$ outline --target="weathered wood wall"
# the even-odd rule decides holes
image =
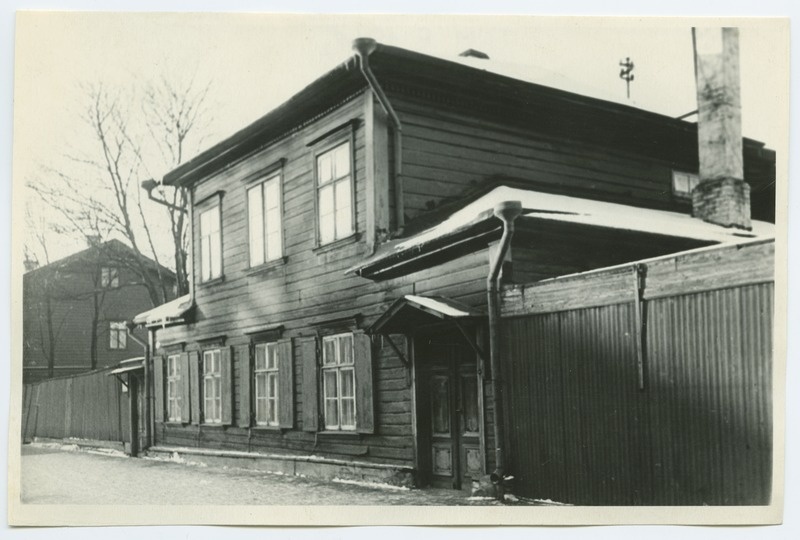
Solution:
[[[503,304],[503,334],[507,348],[503,364],[508,412],[509,464],[519,494],[583,505],[732,505],[766,504],[770,501],[772,472],[772,347],[774,242],[758,242],[746,245],[715,248],[647,262],[642,309],[644,329],[640,372],[637,350],[636,279],[631,265],[506,289]]]
[[[194,199],[199,202],[222,189],[223,280],[212,284],[196,284],[196,321],[189,325],[157,330],[157,339],[163,346],[159,353],[178,350],[200,351],[200,340],[224,336],[224,346],[232,348],[234,419],[239,417],[244,406],[242,384],[246,380],[237,357],[251,340],[246,332],[262,325],[282,324],[282,337],[293,341],[294,429],[278,431],[255,427],[158,424],[155,437],[158,444],[306,454],[311,453],[412,466],[414,459],[412,429],[412,397],[407,368],[388,345],[376,340],[373,347],[374,373],[375,432],[371,434],[317,434],[305,431],[303,420],[305,408],[303,382],[303,342],[316,336],[318,323],[359,315],[361,329],[376,319],[397,298],[405,294],[441,294],[478,307],[486,302],[484,284],[488,262],[487,248],[432,270],[426,270],[380,284],[344,272],[369,254],[364,239],[366,219],[364,100],[359,95],[315,123],[197,185]],[[313,152],[306,144],[318,134],[356,119],[354,132],[357,240],[332,248],[315,248]],[[245,185],[242,180],[280,159],[285,159],[283,170],[284,238],[286,262],[255,272],[248,268],[245,204]],[[200,231],[195,226],[195,242]],[[200,267],[196,253],[195,268]]]
[[[36,437],[59,439],[74,438],[123,443],[130,442],[129,417],[129,395],[123,391],[123,385],[113,376],[108,376],[108,369],[69,377],[52,379],[24,386],[22,418],[22,436],[24,441],[30,441]]]

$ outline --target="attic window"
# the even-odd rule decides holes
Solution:
[[[692,192],[699,182],[699,177],[697,174],[680,171],[672,171],[672,193],[676,198],[691,199],[692,195]]]
[[[101,288],[115,288],[119,287],[119,275],[118,268],[114,267],[101,267]]]

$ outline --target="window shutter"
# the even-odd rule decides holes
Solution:
[[[164,405],[165,391],[166,391],[164,383],[164,366],[165,362],[163,356],[158,355],[154,357],[153,376],[155,400],[155,420],[158,422],[163,422],[165,409]]]
[[[240,401],[238,411],[238,425],[241,427],[250,427],[252,415],[251,392],[251,385],[252,377],[250,345],[237,346],[237,359],[239,367],[239,390]]]
[[[191,393],[190,384],[189,354],[184,352],[180,354],[179,364],[180,382],[181,410],[181,421],[184,423],[188,423],[190,419],[190,397]]]
[[[221,423],[225,425],[229,425],[233,423],[233,388],[232,365],[231,358],[233,347],[223,347],[220,351],[221,405],[222,409],[221,414]]]
[[[290,429],[294,427],[294,405],[293,356],[292,339],[285,339],[278,342],[277,346],[277,350],[279,362],[279,403],[278,407],[279,419],[279,425],[281,428]]]
[[[357,416],[356,429],[359,433],[374,433],[373,371],[372,366],[372,349],[370,336],[362,332],[355,332],[354,338],[355,383],[356,387],[356,412]]]
[[[318,427],[318,380],[317,347],[316,338],[303,338],[301,347],[303,366],[303,431],[317,431]]]
[[[191,410],[190,416],[192,424],[200,424],[202,420],[202,416],[200,404],[201,403],[200,390],[200,352],[189,353],[189,368],[190,388]]]

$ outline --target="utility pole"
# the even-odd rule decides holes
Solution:
[[[630,84],[634,79],[634,74],[632,73],[635,67],[633,62],[630,57],[626,57],[625,61],[620,61],[619,64],[622,69],[620,70],[619,77],[626,82],[626,86],[627,98],[630,99]]]

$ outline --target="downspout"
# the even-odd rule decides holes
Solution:
[[[402,164],[402,125],[399,118],[371,69],[368,60],[370,54],[376,50],[377,42],[371,38],[356,38],[352,46],[360,61],[360,69],[373,93],[390,119],[394,130],[393,136],[394,146],[393,176],[394,180],[396,229],[400,233],[404,226],[404,210]]]
[[[500,272],[514,233],[514,221],[522,212],[521,201],[507,201],[497,205],[494,209],[494,215],[503,222],[503,233],[493,260],[491,261],[489,274],[487,278],[487,298],[488,310],[491,388],[494,402],[493,413],[493,429],[495,448],[495,470],[491,477],[494,483],[501,484],[503,480],[505,463],[504,456],[504,446],[503,393],[502,382],[500,372],[500,317],[499,308]]]
[[[145,440],[144,449],[150,448],[153,444],[154,438],[154,424],[153,405],[152,401],[154,397],[152,390],[152,372],[153,374],[152,362],[154,350],[154,331],[151,329],[147,329],[148,335],[148,342],[145,353],[144,371],[145,417]]]

